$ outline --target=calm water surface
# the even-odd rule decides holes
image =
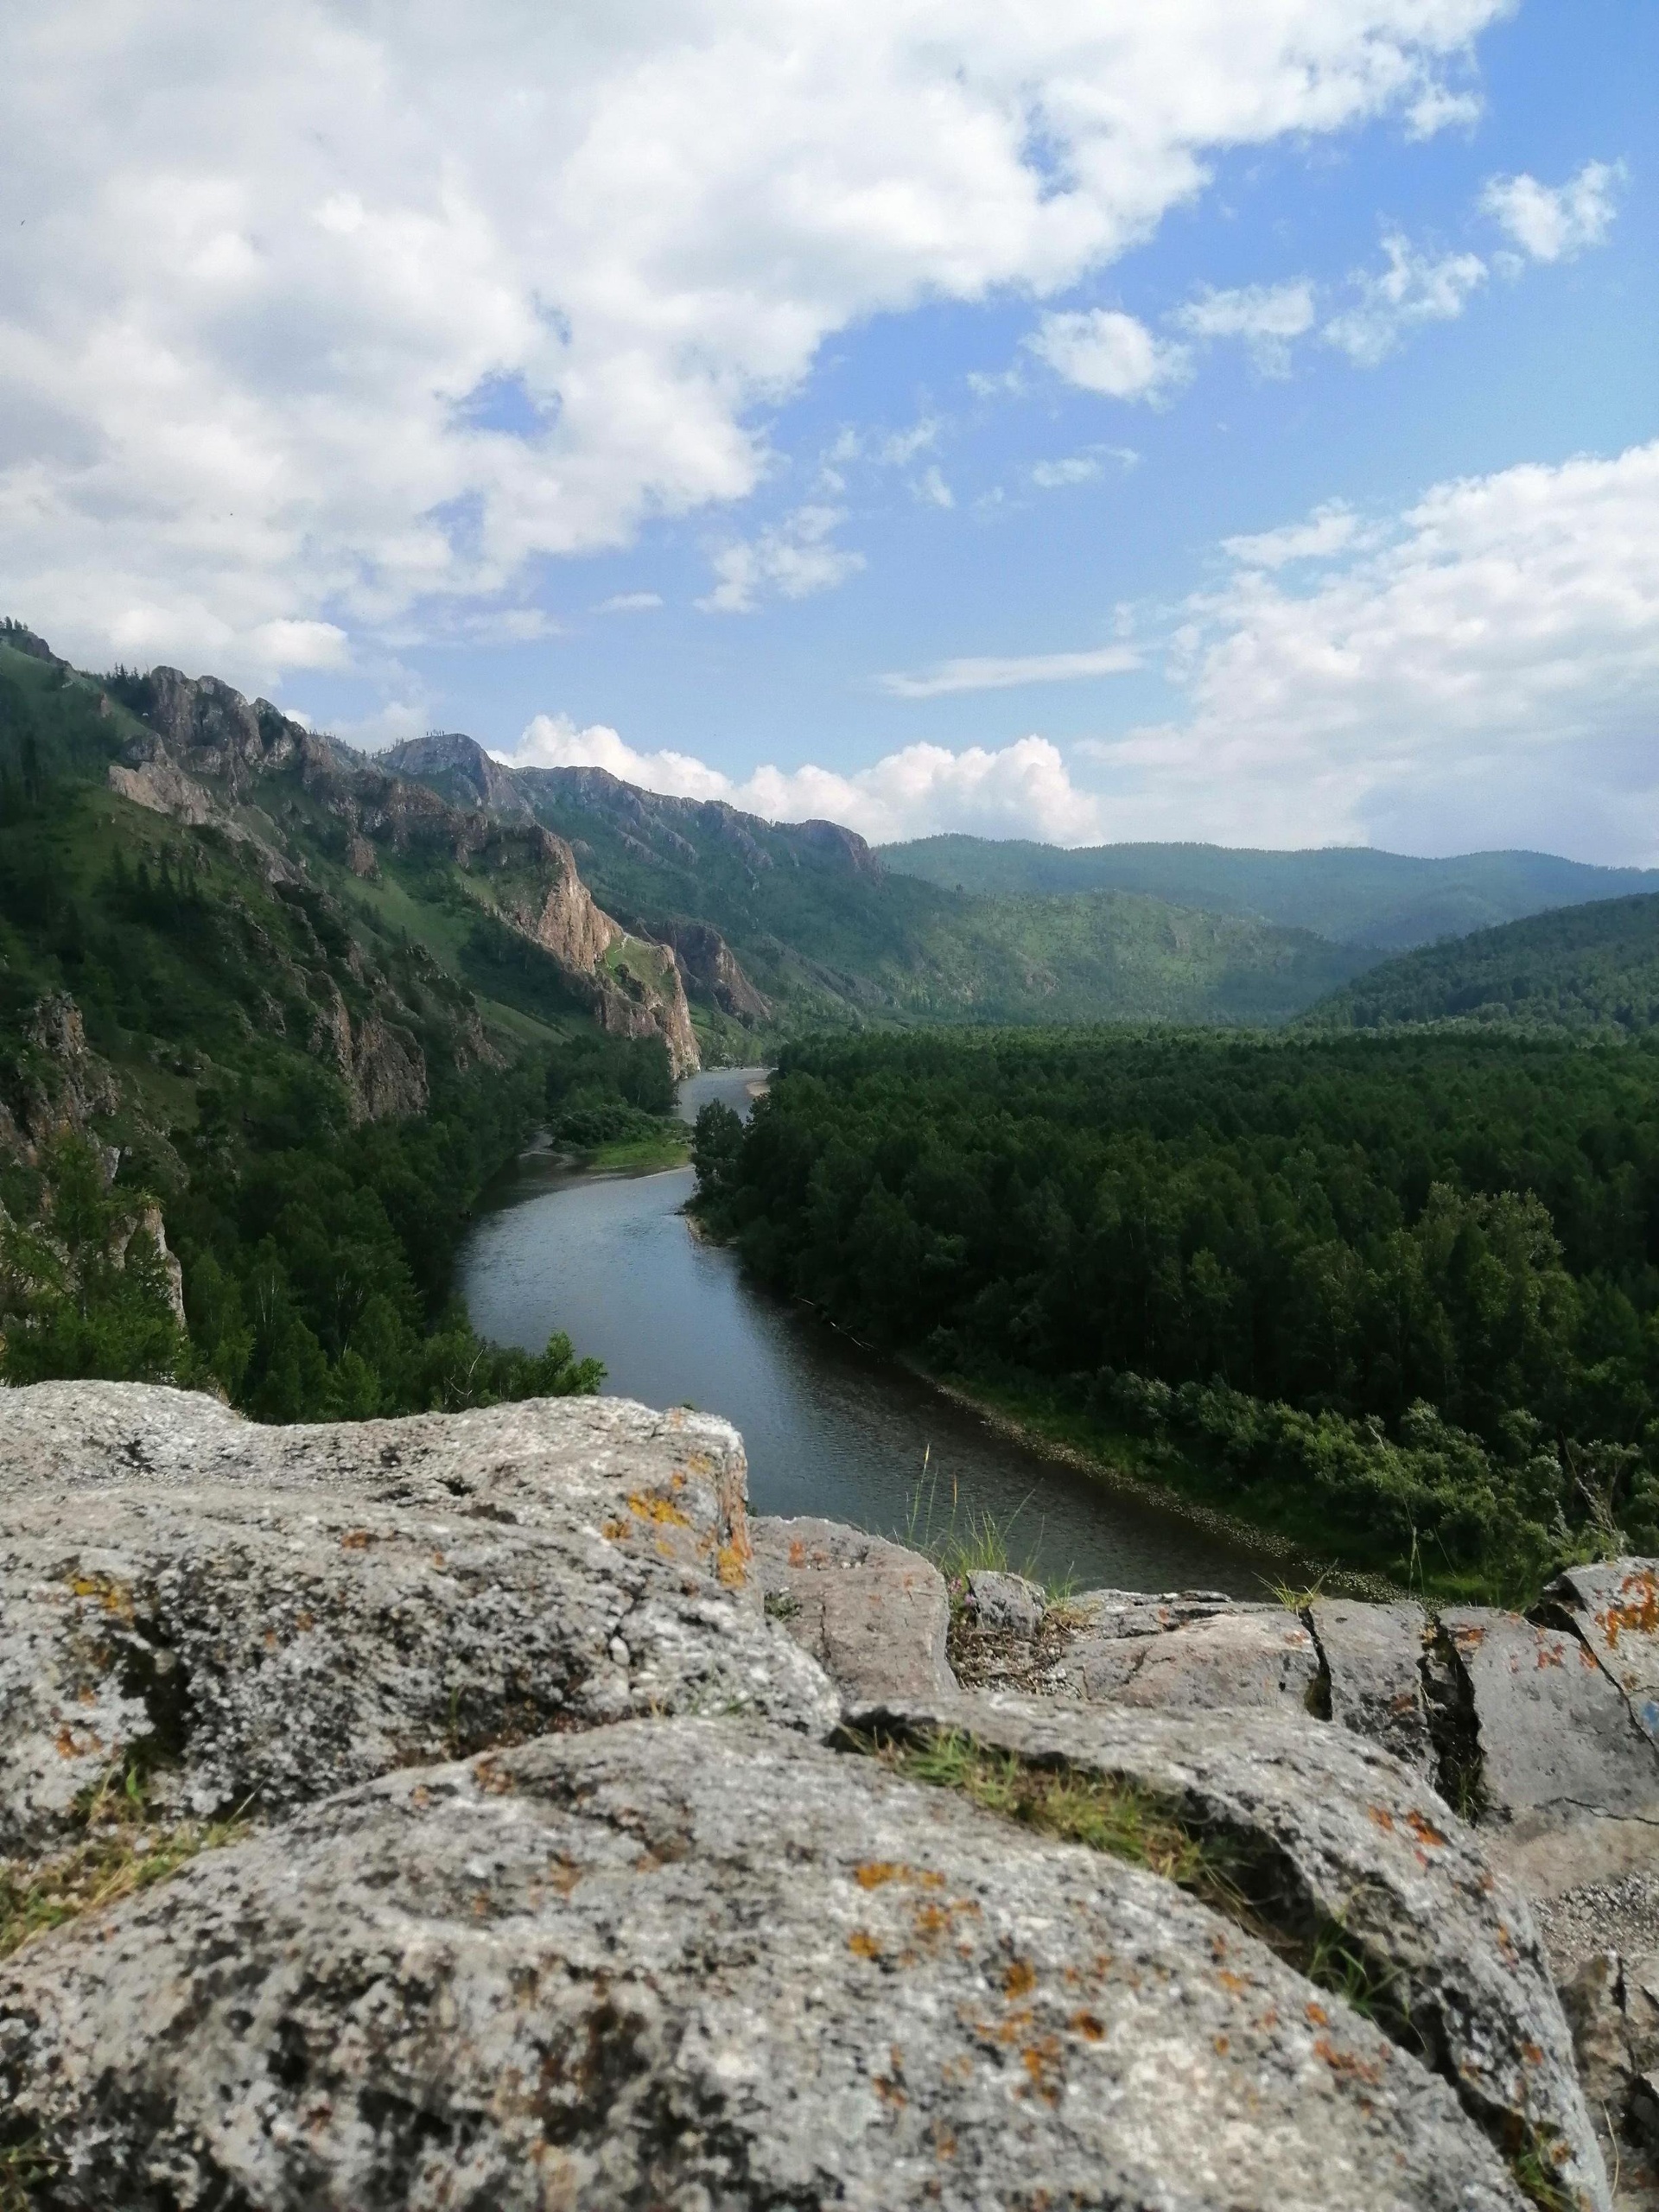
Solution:
[[[1075,1574],[1080,1585],[1151,1589],[1201,1586],[1262,1596],[1264,1562],[1178,1520],[1141,1506],[1003,1440],[918,1382],[804,1313],[747,1284],[730,1253],[696,1243],[679,1213],[694,1185],[690,1168],[639,1177],[572,1175],[531,1155],[495,1186],[462,1254],[461,1283],[475,1328],[485,1336],[538,1351],[556,1329],[607,1366],[607,1392],[660,1406],[687,1402],[728,1418],[742,1432],[749,1459],[751,1503],[758,1513],[822,1516],[912,1541],[988,1512],[1010,1534],[1010,1550],[1048,1575]],[[762,1071],[718,1070],[682,1084],[679,1112],[688,1121],[712,1098],[746,1112]]]

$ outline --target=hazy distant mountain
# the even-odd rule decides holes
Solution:
[[[1303,1022],[1313,1027],[1366,1029],[1450,1022],[1636,1036],[1659,1028],[1659,895],[1603,900],[1538,915],[1415,951],[1378,966],[1309,1012]]]
[[[400,747],[383,758],[396,772],[431,784],[454,802],[534,818],[569,842],[594,893],[632,930],[676,946],[695,1002],[752,1026],[766,1017],[788,1029],[851,1020],[1033,1021],[1149,1020],[1284,1021],[1369,963],[1366,955],[1250,915],[1195,912],[1162,899],[1097,890],[1067,897],[984,897],[893,872],[858,835],[834,823],[773,823],[725,804],[647,792],[594,767],[505,770],[468,739],[448,733]]]
[[[980,893],[1040,895],[1116,888],[1218,912],[1255,915],[1341,943],[1385,950],[1405,950],[1557,907],[1659,891],[1659,871],[1594,867],[1543,854],[1501,850],[1443,859],[1422,859],[1356,847],[1284,852],[1176,843],[1131,843],[1071,849],[1021,841],[999,842],[953,834],[879,849],[889,869],[938,885]]]

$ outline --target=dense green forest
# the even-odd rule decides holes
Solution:
[[[1309,1027],[1376,1029],[1408,1024],[1457,1023],[1621,1037],[1648,1033],[1659,1021],[1659,895],[1607,900],[1550,912],[1427,948],[1382,965],[1313,1009],[1303,1020]]]
[[[105,771],[135,725],[120,696],[0,634],[0,1379],[100,1375],[212,1388],[263,1420],[357,1417],[596,1388],[600,1370],[556,1337],[539,1357],[480,1342],[451,1290],[452,1262],[484,1185],[550,1119],[576,1125],[572,1143],[662,1123],[673,1089],[662,1040],[601,1037],[555,961],[456,898],[428,854],[393,855],[371,883],[346,869],[334,824],[296,814],[283,853],[214,824],[186,827],[128,802],[106,787]],[[181,1273],[181,1329],[158,1230]]]
[[[1554,1560],[1611,1542],[1659,1550],[1659,1052],[1490,1033],[1269,1040],[1098,1032],[828,1041],[791,1047],[748,1130],[709,1109],[696,1135],[701,1209],[760,1276],[875,1344],[1076,1418],[1103,1440],[1135,1439],[1131,1458],[1353,1562],[1452,1586],[1529,1592]]]
[[[877,849],[890,871],[969,893],[1026,896],[1125,890],[1220,913],[1255,916],[1349,945],[1395,951],[1576,903],[1659,891],[1659,871],[1595,867],[1544,854],[1505,850],[1430,860],[1357,847],[1282,852],[1163,842],[1066,849],[1028,842],[944,835]]]
[[[752,1058],[755,1033],[770,1039],[827,1026],[1122,1020],[1268,1024],[1284,1021],[1361,971],[1373,957],[1244,911],[1193,911],[1214,905],[1085,884],[1065,895],[972,896],[887,868],[858,836],[831,823],[771,823],[728,806],[642,791],[595,768],[506,770],[466,737],[454,734],[407,743],[390,758],[457,804],[479,804],[509,819],[531,816],[572,842],[585,879],[607,910],[651,935],[671,935],[687,924],[717,929],[768,1006],[748,1013],[747,1031],[705,1003],[697,1013],[732,1058]]]

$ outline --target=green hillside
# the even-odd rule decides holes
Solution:
[[[1418,950],[1372,969],[1303,1017],[1310,1027],[1377,1029],[1408,1024],[1465,1024],[1539,1031],[1564,1030],[1613,1037],[1642,1035],[1659,1026],[1659,895],[1610,900],[1548,912]]]
[[[143,680],[79,676],[16,625],[0,628],[0,1380],[84,1374],[176,1381],[219,1391],[260,1418],[353,1417],[594,1386],[595,1372],[557,1338],[543,1357],[480,1344],[449,1293],[450,1264],[478,1192],[547,1117],[550,1096],[593,1106],[620,1090],[630,1046],[596,1039],[578,977],[505,927],[455,855],[463,818],[412,790],[410,820],[373,850],[346,827],[362,794],[325,745],[220,686],[181,686],[199,724],[200,780],[186,777],[131,703],[146,696]],[[382,778],[367,788],[387,821],[397,803]]]
[[[673,937],[683,924],[704,924],[716,930],[770,1007],[765,1020],[753,1021],[748,1043],[733,1021],[722,1025],[728,1049],[754,1050],[753,1032],[795,1035],[820,1024],[1096,1021],[1103,1020],[1275,1023],[1288,1018],[1366,965],[1366,957],[1256,918],[1191,912],[1165,900],[1109,891],[1059,897],[976,897],[893,872],[855,834],[827,822],[776,825],[717,802],[697,802],[638,790],[595,768],[504,771],[468,740],[452,736],[416,742],[386,757],[457,803],[477,804],[510,819],[522,808],[572,844],[585,879],[606,909],[646,935]],[[706,1002],[699,1021],[718,1024]]]
[[[986,894],[1052,895],[1117,888],[1218,912],[1254,915],[1338,942],[1384,951],[1402,950],[1557,907],[1659,891],[1659,871],[1596,868],[1543,854],[1500,851],[1433,861],[1355,847],[1283,852],[1191,844],[1127,844],[1069,849],[1027,842],[944,836],[879,849],[889,870],[938,886]]]

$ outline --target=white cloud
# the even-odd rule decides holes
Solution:
[[[922,503],[949,510],[955,506],[955,498],[938,466],[931,465],[912,487],[915,497]]]
[[[1101,834],[1101,817],[1094,798],[1073,784],[1062,753],[1049,741],[1032,734],[996,750],[974,747],[956,753],[938,745],[915,745],[883,758],[868,768],[846,775],[810,764],[789,770],[762,765],[740,781],[696,758],[672,751],[636,752],[608,725],[578,728],[568,717],[539,715],[526,728],[517,752],[495,756],[513,766],[594,766],[648,789],[702,800],[718,799],[775,821],[828,819],[842,823],[878,843],[951,830],[997,836],[1032,836],[1066,845],[1089,842]]]
[[[1030,472],[1032,483],[1040,489],[1064,488],[1096,480],[1103,474],[1108,460],[1127,471],[1138,466],[1141,456],[1135,449],[1123,446],[1096,445],[1081,453],[1034,464]]]
[[[818,505],[803,506],[753,541],[735,541],[717,550],[711,559],[717,580],[715,589],[695,603],[705,612],[749,613],[769,594],[795,601],[835,587],[865,566],[863,554],[832,543],[833,532],[845,518],[841,509]]]
[[[1058,374],[1079,388],[1121,399],[1157,401],[1191,372],[1187,348],[1160,340],[1135,317],[1116,310],[1096,310],[1048,313],[1024,343]]]
[[[1027,684],[1082,680],[1132,671],[1141,664],[1138,652],[1126,645],[1075,652],[1010,657],[976,657],[949,659],[922,673],[887,672],[877,679],[880,688],[893,696],[913,699],[1019,687]]]
[[[1652,860],[1659,847],[1659,442],[1609,458],[1528,466],[1438,486],[1389,526],[1355,534],[1333,526],[1328,560],[1296,590],[1255,567],[1188,609],[1173,671],[1192,700],[1189,720],[1079,748],[1103,768],[1116,836],[1175,836],[1278,845],[1376,840],[1426,851],[1518,844],[1617,861]],[[1306,524],[1243,544],[1294,541]]]
[[[1376,365],[1395,349],[1407,328],[1427,321],[1452,320],[1460,316],[1471,294],[1488,278],[1485,263],[1474,253],[1449,254],[1434,259],[1417,249],[1402,234],[1391,233],[1382,243],[1388,266],[1380,272],[1357,272],[1353,281],[1358,296],[1352,306],[1326,323],[1322,334],[1362,366]]]
[[[601,602],[596,610],[599,613],[610,613],[647,611],[660,608],[664,603],[662,596],[655,592],[644,590],[615,594]]]
[[[1315,320],[1314,292],[1311,281],[1300,279],[1273,285],[1255,285],[1230,289],[1207,289],[1176,312],[1172,321],[1190,335],[1205,340],[1230,338],[1243,340],[1258,367],[1266,374],[1284,375],[1289,365],[1289,341],[1306,334]]]
[[[1327,557],[1351,544],[1358,528],[1357,518],[1342,502],[1332,502],[1317,509],[1306,522],[1282,526],[1260,534],[1231,537],[1223,541],[1224,550],[1242,565],[1274,570],[1291,562]]]
[[[0,95],[0,597],[94,661],[129,638],[168,658],[260,674],[256,633],[272,623],[331,621],[354,635],[450,596],[489,599],[542,557],[625,544],[642,520],[743,499],[766,467],[766,410],[800,385],[824,340],[874,315],[1014,288],[1049,299],[1148,236],[1224,149],[1341,131],[1420,103],[1509,0],[1060,1],[1015,10],[992,1],[663,0],[626,10],[603,0],[364,8],[348,0],[84,0],[17,15]]]
[[[1572,258],[1585,250],[1605,242],[1617,212],[1617,190],[1626,175],[1623,165],[1592,161],[1560,188],[1550,188],[1527,174],[1491,179],[1482,195],[1482,207],[1531,259],[1547,263]]]

